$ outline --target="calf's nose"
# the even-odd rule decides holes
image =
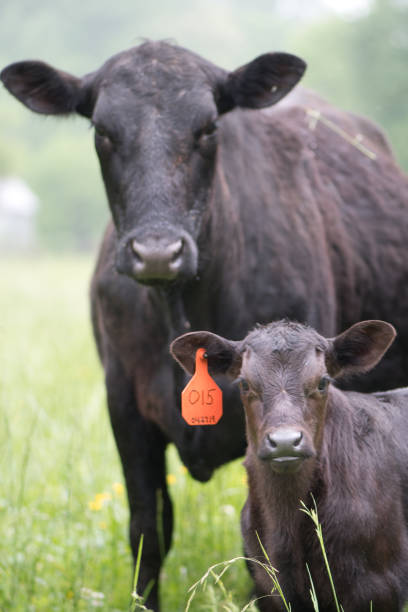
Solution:
[[[274,455],[280,456],[296,454],[300,449],[303,437],[302,432],[291,429],[281,429],[267,435],[268,441]]]
[[[301,430],[289,427],[287,428],[280,428],[266,434],[258,450],[258,456],[261,460],[269,462],[274,471],[282,473],[294,472],[298,470],[304,459],[314,456],[315,452],[311,445],[307,441]]]

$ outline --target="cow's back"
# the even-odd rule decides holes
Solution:
[[[401,386],[407,382],[408,363],[405,348],[408,329],[405,313],[408,307],[408,270],[405,264],[408,235],[408,179],[397,165],[383,132],[367,119],[336,109],[316,95],[298,87],[277,106],[260,112],[239,111],[226,119],[230,123],[226,149],[221,156],[224,191],[217,204],[233,200],[235,215],[245,220],[243,241],[249,261],[257,257],[259,282],[277,289],[274,295],[270,290],[270,302],[274,301],[270,319],[286,316],[309,323],[327,335],[346,328],[358,320],[383,319],[393,323],[400,337],[376,372],[366,376],[360,388],[366,390]],[[248,260],[242,267],[247,274]],[[303,293],[296,294],[303,282]],[[284,306],[279,302],[283,295]]]
[[[367,118],[349,111],[339,109],[315,92],[298,84],[278,105],[266,109],[263,112],[272,114],[277,113],[288,107],[299,107],[305,110],[309,123],[309,127],[314,129],[320,121],[329,122],[333,130],[338,130],[343,133],[343,137],[355,140],[355,144],[367,147],[368,151],[373,153],[380,152],[387,154],[391,157],[394,157],[391,147],[382,129],[376,124]]]

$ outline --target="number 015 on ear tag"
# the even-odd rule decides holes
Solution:
[[[185,388],[182,393],[182,415],[185,421],[190,425],[215,425],[220,419],[222,415],[222,392],[208,372],[208,363],[205,349],[201,348],[196,351],[196,367],[194,375]]]

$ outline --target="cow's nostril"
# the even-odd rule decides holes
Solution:
[[[181,239],[179,240],[169,247],[170,263],[175,263],[180,257],[182,253],[184,246],[184,241]]]
[[[132,240],[131,244],[131,248],[134,256],[135,256],[137,262],[139,263],[143,263],[143,257],[141,254],[143,247],[138,241],[134,240]]]

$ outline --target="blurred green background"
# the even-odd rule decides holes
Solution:
[[[139,0],[123,0],[113,3],[108,0],[41,0],[34,5],[30,0],[3,0],[0,11],[0,66],[22,59],[40,59],[79,76],[94,70],[112,54],[137,43],[144,37],[173,39],[226,68],[233,69],[267,50],[286,50],[302,56],[309,64],[304,83],[340,106],[366,115],[382,125],[391,141],[402,167],[408,169],[408,122],[405,109],[408,91],[408,0],[290,0],[154,0],[149,3]],[[47,118],[32,114],[0,88],[0,126],[1,130],[0,181],[12,177],[22,178],[38,199],[34,243],[36,250],[71,251],[88,251],[95,248],[108,214],[92,142],[92,133],[86,120]],[[8,246],[18,245],[8,236]]]

